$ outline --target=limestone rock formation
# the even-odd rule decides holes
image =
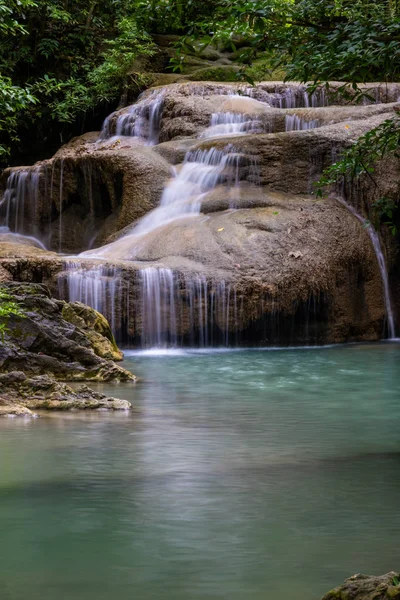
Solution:
[[[322,600],[392,600],[400,598],[400,592],[399,573],[394,572],[390,572],[381,576],[370,576],[359,574],[354,575],[346,580],[343,584],[334,589],[324,596]]]
[[[43,161],[33,166],[6,170],[2,175],[3,187],[10,186],[11,177],[15,177],[15,188],[10,192],[16,196],[14,201],[19,203],[18,220],[11,218],[9,225],[17,232],[40,238],[47,247],[57,251],[75,253],[94,245],[99,245],[109,236],[145,214],[159,203],[164,183],[171,175],[169,164],[158,154],[134,140],[127,138],[122,140],[107,140],[100,144],[96,143],[97,135],[85,135],[72,141],[61,149],[51,160]]]
[[[117,346],[109,325],[106,319],[102,314],[80,302],[65,303],[62,309],[62,316],[64,320],[76,326],[85,333],[96,355],[102,358],[109,360],[118,361],[123,359],[123,353],[119,350]]]
[[[44,282],[61,298],[88,301],[105,313],[119,338],[134,344],[142,343],[150,317],[178,343],[206,343],[212,328],[219,330],[219,340],[253,344],[337,342],[380,339],[385,331],[385,305],[380,269],[366,228],[333,197],[317,201],[313,188],[323,169],[363,134],[392,116],[398,108],[399,85],[366,85],[367,93],[381,102],[357,106],[330,106],[339,83],[309,95],[305,85],[267,82],[251,87],[241,83],[205,82],[184,82],[147,90],[136,103],[109,116],[100,135],[87,134],[70,142],[45,164],[34,165],[24,176],[17,170],[6,173],[8,197],[30,198],[23,206],[37,206],[39,216],[44,197],[50,199],[52,242],[46,244],[56,250],[85,250],[84,254],[71,259],[45,250],[5,232],[0,239],[1,280]],[[398,192],[400,178],[397,158],[378,167],[374,175],[390,198]],[[367,218],[373,197],[371,185],[347,190],[348,201]],[[392,286],[396,290],[395,266],[399,250],[382,229]],[[76,307],[67,311],[74,325],[82,326],[86,318]],[[97,351],[111,359],[117,350],[101,343]],[[48,216],[38,219],[42,231],[49,228]],[[22,194],[28,181],[31,195]],[[93,344],[97,332],[89,326]]]
[[[5,374],[0,375],[0,416],[35,416],[34,410],[59,410],[63,411],[76,410],[130,410],[131,406],[128,401],[108,397],[101,393],[93,391],[86,384],[73,389],[65,383],[58,382],[52,375],[44,375],[27,377],[23,371],[12,371]]]
[[[0,347],[0,368],[2,372],[21,370],[26,374],[31,376],[52,374],[56,379],[74,381],[133,381],[135,376],[104,357],[121,358],[121,354],[116,349],[112,334],[104,318],[95,311],[78,303],[69,305],[64,302],[53,299],[46,287],[40,284],[6,283],[1,286],[12,294],[13,300],[19,304],[23,313],[23,317],[13,316],[8,320],[4,341]],[[99,342],[101,336],[103,341]]]
[[[40,284],[3,283],[2,288],[7,290],[20,307],[23,316],[13,316],[7,322],[7,327],[0,348],[0,415],[30,415],[32,410],[45,409],[65,410],[74,409],[100,409],[125,410],[131,407],[128,402],[108,397],[92,390],[84,384],[74,390],[61,381],[135,381],[135,375],[114,364],[113,360],[121,360],[123,355],[118,349],[106,319],[94,310],[80,303],[66,303],[52,298],[46,287]]]

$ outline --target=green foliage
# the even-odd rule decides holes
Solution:
[[[319,83],[334,80],[357,83],[384,79],[393,81],[400,76],[400,11],[398,2],[383,0],[374,2],[362,0],[246,0],[216,0],[212,19],[199,16],[182,39],[178,54],[195,38],[206,44],[212,42],[236,51],[238,41],[247,40],[241,56],[242,64],[250,64],[261,52],[270,54],[273,68],[284,65],[288,79]]]
[[[218,0],[140,0],[136,2],[136,17],[140,27],[157,34],[178,34],[191,35],[197,22],[204,20],[212,22],[214,12],[218,4]]]
[[[105,0],[101,2],[94,0],[10,0],[0,0],[0,32],[2,36],[0,52],[0,155],[6,155],[22,133],[34,124],[45,129],[49,121],[57,123],[73,123],[80,116],[104,103],[118,100],[129,80],[130,87],[139,89],[143,86],[144,78],[140,73],[131,73],[136,57],[151,55],[155,46],[145,28],[137,25],[139,20],[143,21],[144,3],[139,0]]]
[[[362,96],[357,84],[375,80],[395,80],[400,78],[400,0],[240,0],[0,0],[0,156],[4,158],[33,127],[45,137],[49,129],[61,132],[63,127],[84,119],[87,112],[114,105],[127,90],[142,89],[146,84],[146,77],[139,66],[138,58],[151,56],[155,48],[151,35],[157,33],[181,35],[170,69],[182,71],[186,54],[195,54],[211,43],[235,53],[235,60],[243,66],[236,77],[252,82],[276,72],[285,73],[287,79],[309,81],[316,87],[330,80],[344,81],[341,94],[347,94],[347,81],[352,85],[351,95]]]
[[[388,198],[380,194],[379,184],[374,175],[377,164],[388,155],[400,158],[400,116],[394,118],[385,120],[379,127],[373,129],[360,137],[354,145],[344,152],[339,160],[325,170],[317,185],[317,196],[322,197],[326,189],[333,185],[338,185],[354,181],[358,179],[367,177],[373,185],[378,196],[372,205],[372,210],[375,220],[384,218],[394,236],[398,231],[393,221],[393,216],[398,204],[398,198]]]
[[[0,338],[3,343],[4,341],[4,336],[7,330],[7,322],[11,316],[17,316],[22,318],[25,316],[17,303],[13,301],[10,295],[4,288],[0,288]]]
[[[27,109],[27,107],[36,103],[36,99],[29,88],[23,88],[13,85],[12,80],[7,77],[0,76],[0,136],[7,139],[10,144],[17,139],[18,121],[19,114]],[[0,158],[7,155],[10,151],[10,146],[4,143],[0,143]]]
[[[149,35],[145,32],[139,30],[136,21],[131,17],[124,17],[117,24],[117,31],[118,35],[114,39],[106,41],[104,50],[101,55],[102,61],[88,76],[88,81],[93,87],[93,101],[109,101],[116,97],[121,90],[121,82],[126,83],[127,76],[131,73],[130,86],[134,80],[138,90],[145,81],[144,75],[140,73],[132,73],[135,59],[139,56],[151,56],[154,51],[154,45]]]
[[[287,80],[297,80],[310,83],[310,91],[333,80],[344,82],[337,92],[349,100],[359,100],[367,95],[358,84],[375,81],[398,81],[400,77],[400,0],[216,0],[213,21],[208,21],[200,16],[191,27],[188,35],[182,37],[172,66],[176,70],[182,69],[182,58],[195,38],[205,45],[213,43],[236,52],[239,46],[244,46],[239,56],[244,68],[238,76],[252,83],[255,76],[260,80],[273,69],[285,69]],[[396,117],[387,121],[361,138],[354,146],[344,153],[341,159],[324,172],[319,184],[318,195],[322,195],[323,191],[327,186],[366,177],[373,183],[379,196],[379,187],[373,175],[375,166],[386,154],[398,154],[400,135],[400,119]],[[372,206],[373,218],[384,218],[392,232],[396,233],[393,217],[398,203],[396,198],[388,199],[381,194]],[[263,63],[257,60],[261,53],[264,59],[264,74]],[[256,60],[258,69],[251,67]]]

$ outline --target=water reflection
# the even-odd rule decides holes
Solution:
[[[134,406],[131,416],[96,414],[46,416],[34,421],[0,420],[0,450],[2,473],[0,484],[0,524],[2,573],[0,581],[6,600],[54,598],[92,600],[115,598],[183,600],[208,598],[308,600],[319,596],[353,572],[383,573],[395,567],[400,529],[398,471],[400,464],[399,444],[400,346],[390,344],[297,351],[213,353],[167,356],[130,356],[125,363],[143,380],[136,386],[103,386],[105,390],[130,400]]]

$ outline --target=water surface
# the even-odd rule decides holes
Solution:
[[[0,600],[129,600],[220,600],[315,600],[354,572],[381,573],[398,568],[398,545],[400,537],[400,344],[293,350],[216,352],[128,353],[125,365],[143,379],[133,388],[123,384],[98,387],[108,393],[130,400],[135,407],[131,414],[90,413],[47,415],[35,420],[0,419]]]

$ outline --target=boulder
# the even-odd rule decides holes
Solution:
[[[24,406],[16,400],[14,400],[7,394],[8,397],[0,397],[0,417],[32,417],[37,416],[31,410]]]
[[[99,137],[86,134],[60,149],[52,159],[38,163],[33,167],[7,169],[2,176],[3,187],[7,187],[7,181],[14,174],[24,181],[24,196],[20,201],[19,229],[28,235],[40,238],[47,248],[64,252],[77,252],[101,243],[110,235],[139,218],[159,203],[165,180],[170,176],[170,166],[158,153],[129,137],[123,140],[106,140],[100,143],[94,141]]]
[[[366,90],[387,103],[361,106],[326,106],[339,83],[310,96],[305,85],[265,82],[251,88],[244,83],[184,82],[146,91],[135,106],[116,111],[108,120],[101,139],[88,134],[63,147],[43,171],[33,166],[29,176],[39,187],[37,198],[38,213],[51,197],[51,247],[68,248],[96,247],[75,260],[94,274],[101,264],[97,282],[113,302],[103,303],[114,307],[117,333],[127,330],[127,339],[136,344],[143,328],[140,307],[143,300],[143,269],[151,266],[172,270],[177,301],[190,305],[188,278],[195,282],[201,279],[213,291],[221,282],[232,290],[232,295],[242,308],[232,307],[224,323],[231,330],[252,331],[245,341],[255,341],[263,318],[292,320],[294,330],[300,321],[309,320],[310,306],[316,307],[314,320],[321,326],[318,336],[305,333],[298,342],[321,343],[380,339],[385,330],[385,311],[380,270],[367,232],[357,219],[333,198],[316,200],[313,189],[323,170],[360,136],[394,115],[399,105],[392,102],[398,84],[386,88],[367,86]],[[173,172],[181,173],[183,161],[211,158],[203,172],[228,153],[230,158],[218,172],[214,184],[205,190],[198,184],[200,214],[167,222],[139,237],[131,231],[133,223],[159,203],[163,187]],[[74,263],[29,244],[17,244],[7,238],[0,246],[1,277],[50,283],[52,291],[63,295]],[[60,310],[70,325],[86,332],[92,350],[106,360],[119,357],[112,339],[103,335],[100,317],[75,304]],[[239,114],[257,122],[257,132],[201,139],[215,113]],[[378,177],[384,194],[392,198],[399,186],[399,160],[395,159],[377,167],[374,177]],[[374,197],[369,186],[348,189],[348,200],[367,217]],[[386,237],[388,270],[392,269],[398,253],[392,241]],[[146,141],[125,135],[115,136],[116,131],[135,134],[136,117],[144,135],[153,134]],[[118,298],[108,283],[108,269],[119,273]],[[186,305],[180,333],[182,340],[189,340]],[[191,188],[189,178],[176,193]],[[286,334],[275,335],[278,342],[287,342]],[[272,339],[260,334],[257,343]],[[195,309],[204,299],[195,298]]]
[[[78,381],[134,381],[136,377],[110,360],[123,357],[117,349],[111,332],[103,317],[93,310],[80,304],[69,304],[52,298],[47,288],[40,284],[12,283],[6,282],[2,286],[20,307],[23,316],[13,316],[9,318],[3,341],[0,346],[0,372],[21,371],[30,376],[50,375],[59,380]]]
[[[247,191],[233,190],[232,195],[214,193],[202,203],[202,216],[184,218],[160,227],[141,238],[128,234],[102,250],[103,259],[113,261],[134,260],[136,265],[143,264],[166,268],[193,278],[200,274],[211,282],[226,281],[244,301],[240,321],[230,325],[245,331],[255,319],[262,318],[272,301],[276,310],[288,315],[293,315],[299,302],[307,303],[310,298],[324,298],[327,312],[322,342],[340,342],[351,339],[372,340],[381,338],[385,310],[379,267],[367,232],[353,215],[333,199],[318,200],[313,196],[280,194],[249,187]]]
[[[240,154],[251,156],[257,167],[258,182],[272,190],[295,194],[306,194],[313,191],[313,183],[319,179],[324,168],[331,164],[344,148],[351,146],[359,137],[376,127],[395,114],[394,109],[398,104],[386,105],[384,112],[363,118],[343,121],[309,130],[264,134],[226,137],[219,139],[212,139],[199,142],[192,147],[193,151],[198,150],[208,150],[212,148],[224,151],[233,149]],[[244,170],[242,178],[251,179]]]
[[[80,302],[65,303],[62,309],[62,316],[64,320],[78,327],[85,332],[96,355],[109,360],[119,361],[123,359],[123,354],[117,346],[108,322],[106,318],[97,311]]]
[[[101,393],[94,391],[84,384],[74,389],[64,383],[59,383],[52,375],[44,375],[28,377],[21,371],[13,371],[8,373],[0,375],[0,416],[36,416],[33,410],[94,410],[128,410],[132,407],[128,401],[108,397]]]
[[[400,574],[396,572],[390,572],[381,576],[370,576],[359,574],[354,575],[346,580],[343,584],[334,589],[324,596],[322,600],[394,600],[400,598]]]

